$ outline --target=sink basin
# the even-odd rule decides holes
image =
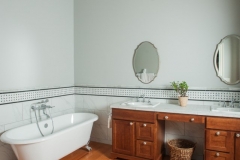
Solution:
[[[151,108],[155,107],[159,104],[161,103],[159,102],[150,102],[152,103],[144,102],[125,102],[120,105],[128,106],[137,107],[146,108],[151,107]]]
[[[232,113],[230,112],[235,113],[240,113],[240,108],[232,108],[228,107],[224,108],[222,107],[218,107],[220,108],[215,108],[211,110],[214,111],[218,111],[223,112],[227,112],[230,113],[228,112]]]

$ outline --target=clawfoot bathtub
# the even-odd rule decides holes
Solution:
[[[98,116],[94,114],[88,113],[75,113],[73,114],[68,114],[60,116],[53,118],[54,126],[54,133],[50,135],[52,128],[51,124],[52,124],[51,120],[45,120],[38,123],[45,136],[41,136],[36,124],[35,123],[13,129],[6,132],[0,137],[2,142],[10,144],[16,155],[19,160],[57,160],[61,158],[79,148],[87,144],[90,138],[91,130],[92,130],[93,122],[97,120]]]

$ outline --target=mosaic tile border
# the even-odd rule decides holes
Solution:
[[[103,96],[126,97],[136,97],[144,93],[146,97],[157,99],[176,99],[177,95],[173,89],[163,89],[141,88],[132,88],[110,87],[100,87],[78,86],[73,87],[66,87],[54,88],[44,89],[30,90],[22,91],[8,92],[4,92],[0,93],[0,104],[6,104],[20,102],[40,99],[56,97],[68,95],[88,95]],[[186,93],[189,97],[189,100],[206,101],[229,101],[233,98],[239,102],[240,100],[240,91],[222,90],[190,90]]]
[[[156,99],[177,99],[177,93],[172,89],[162,89],[142,88],[130,88],[100,87],[92,87],[80,86],[76,86],[75,89],[75,94],[84,95],[88,95],[109,96],[130,97],[136,97],[140,95],[145,94],[146,97],[148,97]],[[240,91],[222,90],[189,90],[187,93],[189,100],[210,101],[229,101],[233,99],[234,98],[235,100],[239,102],[240,100]]]
[[[32,100],[36,100],[40,99],[57,97],[61,96],[70,95],[74,95],[74,87],[61,87],[59,88],[39,89],[35,90],[18,91],[12,92],[6,92],[0,93],[0,104],[6,104],[20,102],[28,101]]]

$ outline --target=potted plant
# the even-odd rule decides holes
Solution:
[[[170,82],[171,84],[171,85],[175,91],[179,94],[178,98],[179,100],[180,106],[185,107],[187,105],[188,97],[187,95],[186,97],[186,94],[188,90],[188,86],[186,82],[184,81],[181,82],[181,83],[173,81],[174,82]]]

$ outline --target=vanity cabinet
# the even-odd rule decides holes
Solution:
[[[221,159],[228,160],[240,160],[240,133],[239,135],[240,129],[240,119],[232,118],[227,118],[207,117],[205,135],[206,135],[205,140],[206,145],[205,150],[205,159],[208,160],[213,160],[211,159],[218,160],[223,160]]]
[[[166,120],[175,121],[195,123],[205,123],[205,160],[240,160],[240,118],[207,117],[199,115],[180,114],[160,112],[141,111],[135,110],[121,109],[113,108],[112,112],[113,123],[112,130],[113,141],[111,157],[112,159],[119,158],[131,160],[162,160],[164,151],[164,137],[165,133],[164,129]]]
[[[112,109],[112,116],[113,120],[112,131],[113,138],[111,158],[119,158],[135,160],[160,160],[162,157],[163,146],[164,140],[164,123],[159,124],[157,120],[157,116],[154,112],[142,111],[131,110],[117,109]]]

